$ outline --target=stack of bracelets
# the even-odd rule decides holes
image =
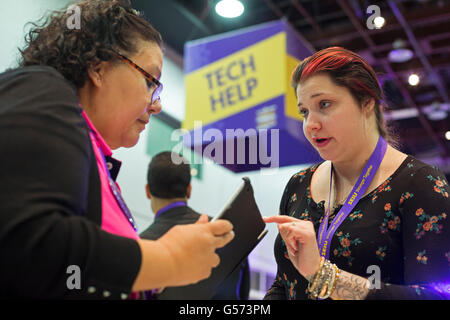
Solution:
[[[316,300],[317,298],[321,299],[325,299],[329,298],[332,294],[336,287],[339,275],[339,270],[336,265],[327,260],[323,257],[321,257],[319,269],[315,275],[309,283],[308,287],[309,297],[312,299]]]

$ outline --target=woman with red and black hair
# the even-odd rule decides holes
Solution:
[[[275,242],[275,255],[278,266],[277,277],[264,299],[449,299],[450,228],[447,216],[450,206],[448,182],[440,171],[396,149],[396,144],[383,119],[382,104],[383,94],[375,72],[360,56],[343,48],[331,47],[320,51],[302,61],[293,72],[292,84],[296,92],[299,111],[303,118],[303,130],[306,137],[325,161],[293,175],[286,187],[280,205],[280,215],[265,218],[266,222],[277,222],[280,233]]]

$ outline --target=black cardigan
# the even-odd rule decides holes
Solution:
[[[101,191],[96,162],[89,136],[88,129],[82,116],[75,90],[55,69],[44,66],[31,66],[0,73],[0,298],[10,298],[113,299],[125,298],[129,293],[141,265],[141,254],[137,241],[101,231]],[[81,289],[69,289],[75,274],[69,267],[73,265],[80,267]]]

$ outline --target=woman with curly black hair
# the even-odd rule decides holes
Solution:
[[[41,26],[37,25],[29,32],[20,67],[0,74],[0,239],[0,297],[57,298],[109,298],[124,299],[138,296],[137,292],[160,287],[193,283],[207,277],[220,260],[214,250],[229,242],[233,236],[231,224],[223,220],[209,223],[205,214],[196,224],[175,227],[157,241],[139,240],[136,226],[115,181],[121,163],[112,158],[112,149],[135,146],[151,115],[161,111],[159,96],[163,85],[159,82],[162,66],[161,35],[137,12],[124,1],[86,0],[75,4],[80,20],[79,28],[70,28],[67,22],[71,15],[65,11],[55,11]]]

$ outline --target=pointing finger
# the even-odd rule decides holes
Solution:
[[[299,221],[298,219],[288,216],[282,215],[284,216],[276,216],[264,217],[263,219],[265,223],[286,223],[290,222]]]

